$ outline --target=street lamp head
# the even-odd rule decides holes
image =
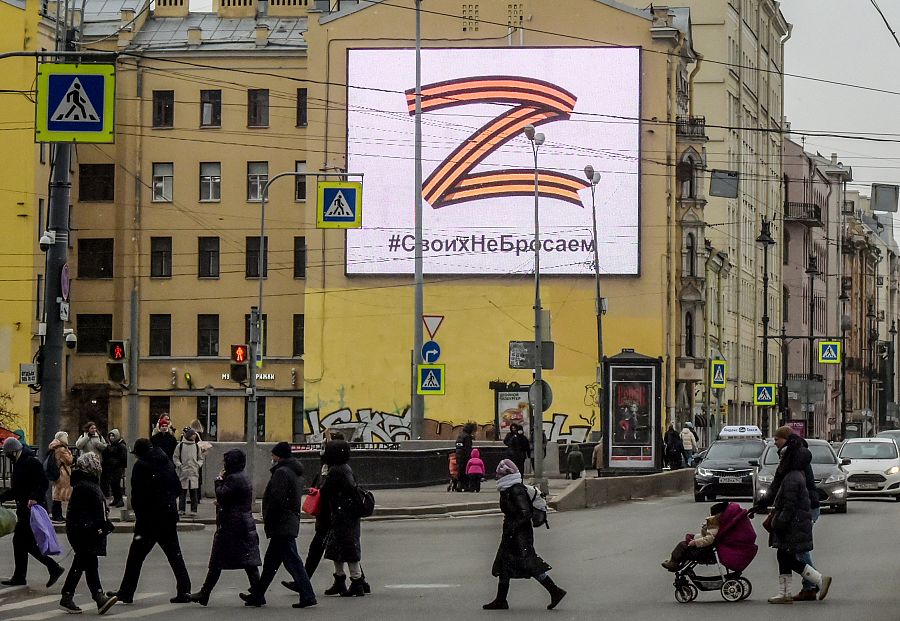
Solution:
[[[535,129],[534,125],[527,125],[523,130],[525,135],[528,140],[533,141],[535,137]]]
[[[588,180],[592,180],[594,174],[594,170],[592,165],[588,164],[590,165],[585,166],[584,170],[585,176]]]
[[[808,258],[808,265],[805,272],[808,276],[815,276],[819,274],[817,263],[817,257],[811,253]]]
[[[533,141],[536,146],[539,146],[543,144],[545,140],[545,137],[543,133],[537,133],[534,135],[534,139]]]
[[[898,332],[896,325],[896,321],[892,319],[891,326],[889,332],[892,336],[896,336]]]
[[[846,289],[842,289],[842,291],[838,299],[843,303],[849,301],[849,295]]]
[[[770,231],[770,221],[764,218],[763,218],[761,222],[761,230],[759,235],[756,239],[756,242],[761,244],[765,246],[774,245],[775,241],[772,237]]]

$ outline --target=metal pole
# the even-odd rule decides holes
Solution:
[[[127,409],[127,439],[133,444],[140,434],[138,423],[140,411],[139,404],[138,382],[139,374],[140,331],[139,316],[139,291],[136,283],[131,292],[130,343],[129,373],[130,383],[128,388]],[[131,510],[132,506],[131,472],[134,462],[133,457],[126,462],[127,507]]]
[[[422,160],[422,125],[421,90],[421,0],[415,0],[415,71],[416,75],[415,98],[415,179],[414,183],[415,193],[415,203],[414,224],[415,228],[414,281],[414,306],[413,389],[411,393],[411,435],[413,439],[421,439],[424,424],[425,403],[423,395],[417,394],[415,383],[417,376],[415,365],[423,363],[421,352],[424,342],[423,325],[424,303],[423,247]]]
[[[768,360],[769,312],[768,294],[769,284],[769,251],[770,243],[764,244],[764,265],[763,288],[763,314],[762,318],[763,328],[763,341],[762,354],[763,358],[762,365],[763,383],[768,383],[769,375]],[[768,437],[769,425],[769,417],[770,409],[767,407],[763,407],[761,417],[761,430],[764,437]],[[764,221],[764,229],[768,229],[768,221]],[[786,389],[783,385],[782,390]]]
[[[534,304],[535,320],[535,357],[534,380],[535,386],[532,405],[533,419],[535,423],[533,428],[534,442],[535,484],[546,494],[548,490],[547,482],[544,478],[543,463],[544,456],[543,435],[542,429],[543,423],[542,345],[542,333],[540,283],[540,237],[538,149],[543,137],[540,133],[533,136],[531,141],[534,158],[534,274],[535,296]]]
[[[786,328],[783,323],[781,334],[781,382],[786,390],[787,382],[787,371],[788,349],[788,340],[786,334]],[[780,411],[780,425],[785,425],[787,421],[787,412],[788,410],[787,399],[783,399]]]
[[[815,298],[814,289],[814,278],[817,272],[817,267],[814,256],[810,254],[809,261],[809,266],[807,272],[809,276],[809,312],[808,341],[808,380],[806,386],[806,390],[807,414],[806,419],[809,427],[814,420],[811,384],[813,380],[815,343],[814,342]]]
[[[595,191],[600,179],[600,174],[594,172],[591,167],[586,167],[585,172],[591,184],[592,214],[592,227],[594,247],[594,258],[593,265],[595,280],[595,306],[597,330],[597,384],[602,388],[603,384],[602,377],[603,341],[602,318],[603,312],[600,277],[596,206],[595,201]],[[602,398],[598,390],[598,407]]]

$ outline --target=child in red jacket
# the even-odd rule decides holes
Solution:
[[[485,472],[485,466],[483,461],[480,457],[480,452],[477,448],[473,448],[469,459],[466,466],[466,473],[469,478],[469,484],[470,488],[466,491],[480,492],[481,482]]]

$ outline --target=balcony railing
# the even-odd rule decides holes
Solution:
[[[676,134],[681,137],[698,138],[706,138],[705,127],[705,116],[680,116],[676,118]]]
[[[810,226],[823,227],[822,214],[821,206],[810,203],[791,202],[785,203],[785,220],[790,221],[799,222]]]

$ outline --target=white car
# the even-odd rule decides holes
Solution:
[[[893,440],[886,438],[856,438],[847,440],[842,447],[839,455],[841,459],[849,459],[850,463],[842,467],[848,474],[847,483],[850,496],[891,496],[900,503],[900,456],[897,445]]]

